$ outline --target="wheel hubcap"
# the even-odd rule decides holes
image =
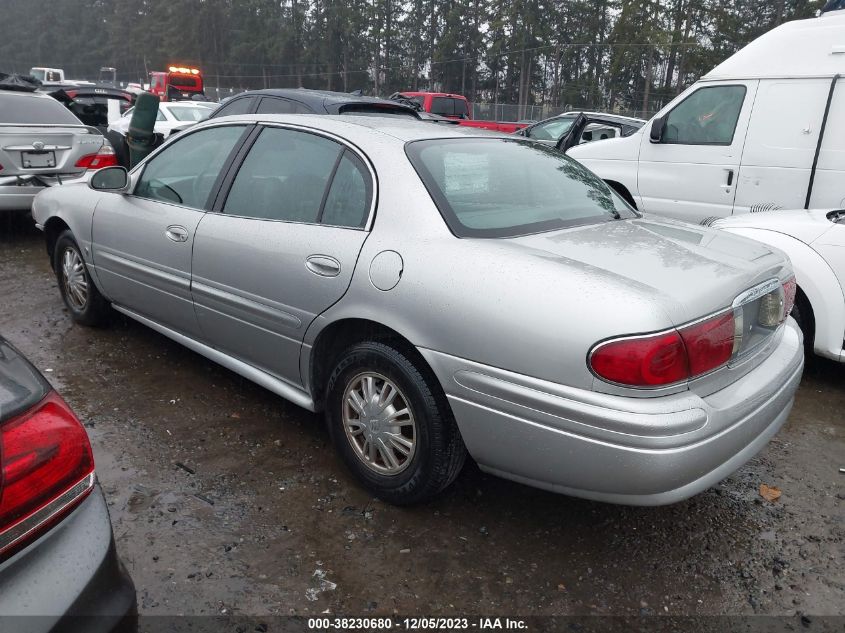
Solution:
[[[344,393],[343,406],[343,421],[346,435],[356,455],[368,468],[382,475],[396,475],[409,466],[414,455],[416,446],[416,426],[413,414],[403,394],[393,382],[378,373],[367,372],[355,376],[349,383]]]
[[[64,282],[65,295],[68,301],[74,309],[80,311],[84,309],[87,303],[88,295],[88,282],[84,264],[80,256],[76,250],[68,247],[63,253],[62,262],[63,284]]]

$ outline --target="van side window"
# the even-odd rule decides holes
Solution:
[[[743,86],[714,86],[701,88],[693,93],[673,109],[667,116],[663,138],[663,143],[701,145],[731,145],[747,89]]]

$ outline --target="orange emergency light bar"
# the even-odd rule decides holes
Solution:
[[[170,66],[168,71],[174,73],[191,74],[196,75],[201,74],[199,70],[195,68],[181,67],[174,66]]]

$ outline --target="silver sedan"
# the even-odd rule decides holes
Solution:
[[[541,488],[616,503],[656,505],[687,498],[723,479],[759,451],[787,419],[803,367],[801,334],[789,314],[796,290],[790,261],[776,249],[720,231],[639,215],[592,173],[553,149],[533,141],[420,122],[356,116],[251,115],[226,117],[200,124],[161,147],[128,175],[120,168],[101,169],[88,185],[54,188],[37,195],[32,215],[43,229],[64,302],[78,323],[98,325],[115,309],[309,410],[322,412],[339,454],[361,483],[388,502],[413,504],[437,494],[455,480],[468,454],[486,471]]]

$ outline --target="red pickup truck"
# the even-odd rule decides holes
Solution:
[[[527,123],[503,122],[480,120],[473,120],[470,105],[466,97],[456,94],[432,92],[418,92],[409,91],[398,93],[401,98],[417,103],[422,111],[449,118],[458,119],[460,125],[486,129],[507,133],[512,133],[527,126]]]

